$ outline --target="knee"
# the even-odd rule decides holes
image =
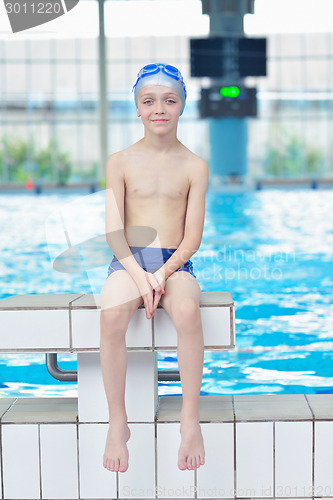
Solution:
[[[200,319],[200,308],[198,303],[194,300],[190,298],[187,298],[180,301],[174,306],[173,311],[173,316],[174,322],[176,327],[190,327],[197,323]]]
[[[124,311],[120,308],[111,308],[109,309],[105,309],[101,311],[100,322],[100,327],[101,339],[105,340],[114,341],[124,340],[128,325],[128,319]]]

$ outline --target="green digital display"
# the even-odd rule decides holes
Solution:
[[[240,92],[239,87],[235,86],[231,86],[227,87],[223,87],[220,89],[220,93],[222,97],[236,98],[238,97]]]

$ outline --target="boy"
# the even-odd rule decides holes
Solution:
[[[183,112],[186,99],[186,89],[181,73],[173,66],[161,64],[150,64],[140,70],[136,83],[133,87],[137,112],[144,125],[144,137],[128,148],[109,157],[106,166],[106,232],[109,244],[115,255],[108,269],[108,276],[101,292],[101,328],[100,355],[103,378],[109,409],[109,427],[103,460],[104,467],[111,471],[125,472],[128,467],[128,451],[126,443],[130,437],[124,400],[127,359],[125,336],[130,319],[139,306],[144,303],[147,319],[152,318],[159,303],[172,318],[178,335],[177,354],[183,394],[180,426],[181,442],[178,454],[178,466],[180,470],[192,470],[204,464],[204,445],[200,426],[198,405],[202,378],[204,348],[200,309],[199,305],[201,290],[194,274],[190,258],[200,247],[204,223],[205,207],[205,198],[209,175],[207,163],[187,149],[177,138],[177,128],[179,117]],[[134,230],[142,228],[141,233]]]

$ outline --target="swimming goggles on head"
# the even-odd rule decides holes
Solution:
[[[161,71],[169,77],[173,78],[175,80],[180,82],[183,88],[184,94],[186,100],[187,94],[186,87],[182,76],[180,71],[175,67],[171,65],[166,65],[162,63],[152,63],[154,64],[149,64],[145,66],[141,69],[137,75],[137,79],[132,89],[132,91],[135,89],[138,83],[142,78],[156,74]]]

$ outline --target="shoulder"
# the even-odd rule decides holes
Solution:
[[[106,164],[106,168],[111,169],[109,168],[113,168],[119,163],[121,156],[121,152],[115,152],[117,153],[112,153],[107,159]]]
[[[207,162],[196,154],[194,153],[183,144],[181,144],[181,150],[184,157],[189,164],[191,164],[200,170],[208,170],[208,166]]]
[[[207,162],[203,159],[194,153],[189,150],[188,149],[186,153],[190,182],[200,182],[207,183],[209,176],[209,168]]]
[[[127,150],[123,150],[118,152],[113,153],[107,158],[106,165],[106,175],[116,175],[114,174],[123,175],[124,173],[124,168],[126,164],[126,162]]]
[[[193,156],[195,156],[194,165],[195,163],[195,168],[199,174],[204,175],[209,175],[209,169],[208,165],[206,161],[200,157],[196,155]]]
[[[138,143],[136,143],[132,145],[123,150],[114,153],[109,156],[106,163],[107,168],[124,168],[124,166],[140,152],[140,148],[138,147]]]
[[[109,187],[122,184],[124,181],[124,164],[125,166],[123,151],[122,151],[111,154],[107,159],[105,170],[106,186]]]

